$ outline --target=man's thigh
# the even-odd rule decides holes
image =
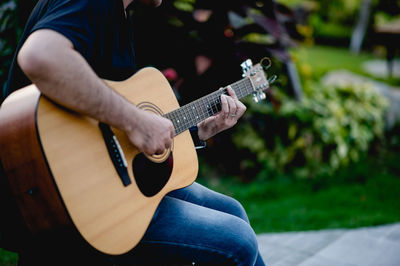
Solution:
[[[160,265],[168,263],[175,263],[189,264],[193,261],[198,265],[206,265],[232,263],[238,263],[244,265],[252,265],[256,259],[257,253],[257,241],[254,232],[247,222],[237,216],[202,206],[180,199],[169,196],[166,196],[162,201],[148,229],[141,242],[130,252],[122,256],[116,257],[116,263],[121,265],[128,264]]]
[[[208,188],[198,183],[194,183],[187,187],[177,190],[170,192],[168,196],[176,198],[202,206],[237,216],[249,223],[249,220],[245,211],[241,204],[235,199],[226,195],[219,193]]]

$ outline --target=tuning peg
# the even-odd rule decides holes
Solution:
[[[248,59],[242,63],[241,64],[243,75],[241,76],[245,77],[247,72],[251,69],[253,65],[251,60],[249,59]]]
[[[245,62],[245,63],[249,69],[253,66],[252,60],[251,59],[247,59]]]
[[[260,62],[260,64],[263,68],[265,70],[269,69],[271,67],[272,63],[271,59],[267,57],[264,57]]]
[[[266,99],[266,94],[264,92],[260,91],[258,94],[258,96],[259,100],[263,100]]]
[[[278,76],[274,75],[269,78],[268,79],[268,83],[271,84],[275,82],[277,78],[277,77]]]
[[[254,103],[255,101],[257,104],[260,100],[257,94],[255,93],[253,96]]]
[[[253,100],[257,103],[262,100],[266,99],[266,94],[264,92],[260,91],[255,91],[253,94]]]
[[[247,68],[245,62],[243,62],[243,64],[242,62],[240,66],[242,67],[242,71],[243,73],[247,72]]]

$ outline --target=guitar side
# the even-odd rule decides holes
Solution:
[[[29,231],[33,234],[43,231],[66,227],[71,225],[67,212],[65,210],[45,159],[37,131],[36,122],[36,114],[40,93],[34,85],[31,85],[15,92],[3,102],[0,111],[0,158],[8,179],[11,191],[17,203],[20,212],[24,220]]]
[[[195,181],[198,169],[197,155],[189,132],[185,132],[175,137],[172,153],[174,163],[170,177],[163,188],[157,194],[150,196],[144,196],[137,185],[131,162],[139,155],[139,151],[131,144],[124,133],[114,128],[112,130],[119,142],[128,164],[127,170],[131,184],[125,186],[118,175],[109,154],[97,121],[59,107],[44,97],[40,97],[37,107],[36,121],[38,134],[45,159],[68,214],[74,225],[86,241],[102,252],[115,255],[125,253],[134,247],[140,240],[144,234],[159,203],[168,192],[189,185]],[[127,80],[120,82],[104,81],[123,96],[136,105],[152,106],[163,114],[180,107],[168,82],[160,72],[153,68],[145,68]],[[150,179],[156,177],[146,176]]]

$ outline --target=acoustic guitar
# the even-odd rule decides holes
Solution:
[[[29,229],[32,234],[73,225],[88,243],[101,252],[115,255],[122,254],[130,250],[140,241],[146,230],[160,201],[169,192],[192,184],[197,176],[198,164],[196,151],[188,129],[221,110],[220,96],[227,93],[226,87],[218,90],[195,101],[180,107],[173,91],[169,83],[160,71],[149,67],[139,71],[129,79],[119,82],[105,81],[108,85],[134,104],[147,111],[156,113],[171,120],[175,128],[175,135],[172,147],[162,154],[150,156],[139,152],[122,131],[67,109],[51,101],[39,92],[34,84],[13,92],[3,103],[0,110],[0,157],[14,195],[21,213]],[[253,67],[250,60],[241,65],[244,69],[244,78],[230,85],[240,99],[252,93],[257,100],[265,97],[264,91],[269,87],[269,82],[264,74],[262,62]]]

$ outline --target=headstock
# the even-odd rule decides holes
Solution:
[[[276,75],[271,76],[268,80],[263,70],[267,70],[271,65],[271,60],[267,58],[263,58],[261,62],[253,66],[252,62],[249,58],[241,64],[242,69],[243,73],[243,77],[247,77],[250,79],[253,86],[253,99],[256,103],[266,98],[264,91],[269,88],[272,83],[276,80]]]

